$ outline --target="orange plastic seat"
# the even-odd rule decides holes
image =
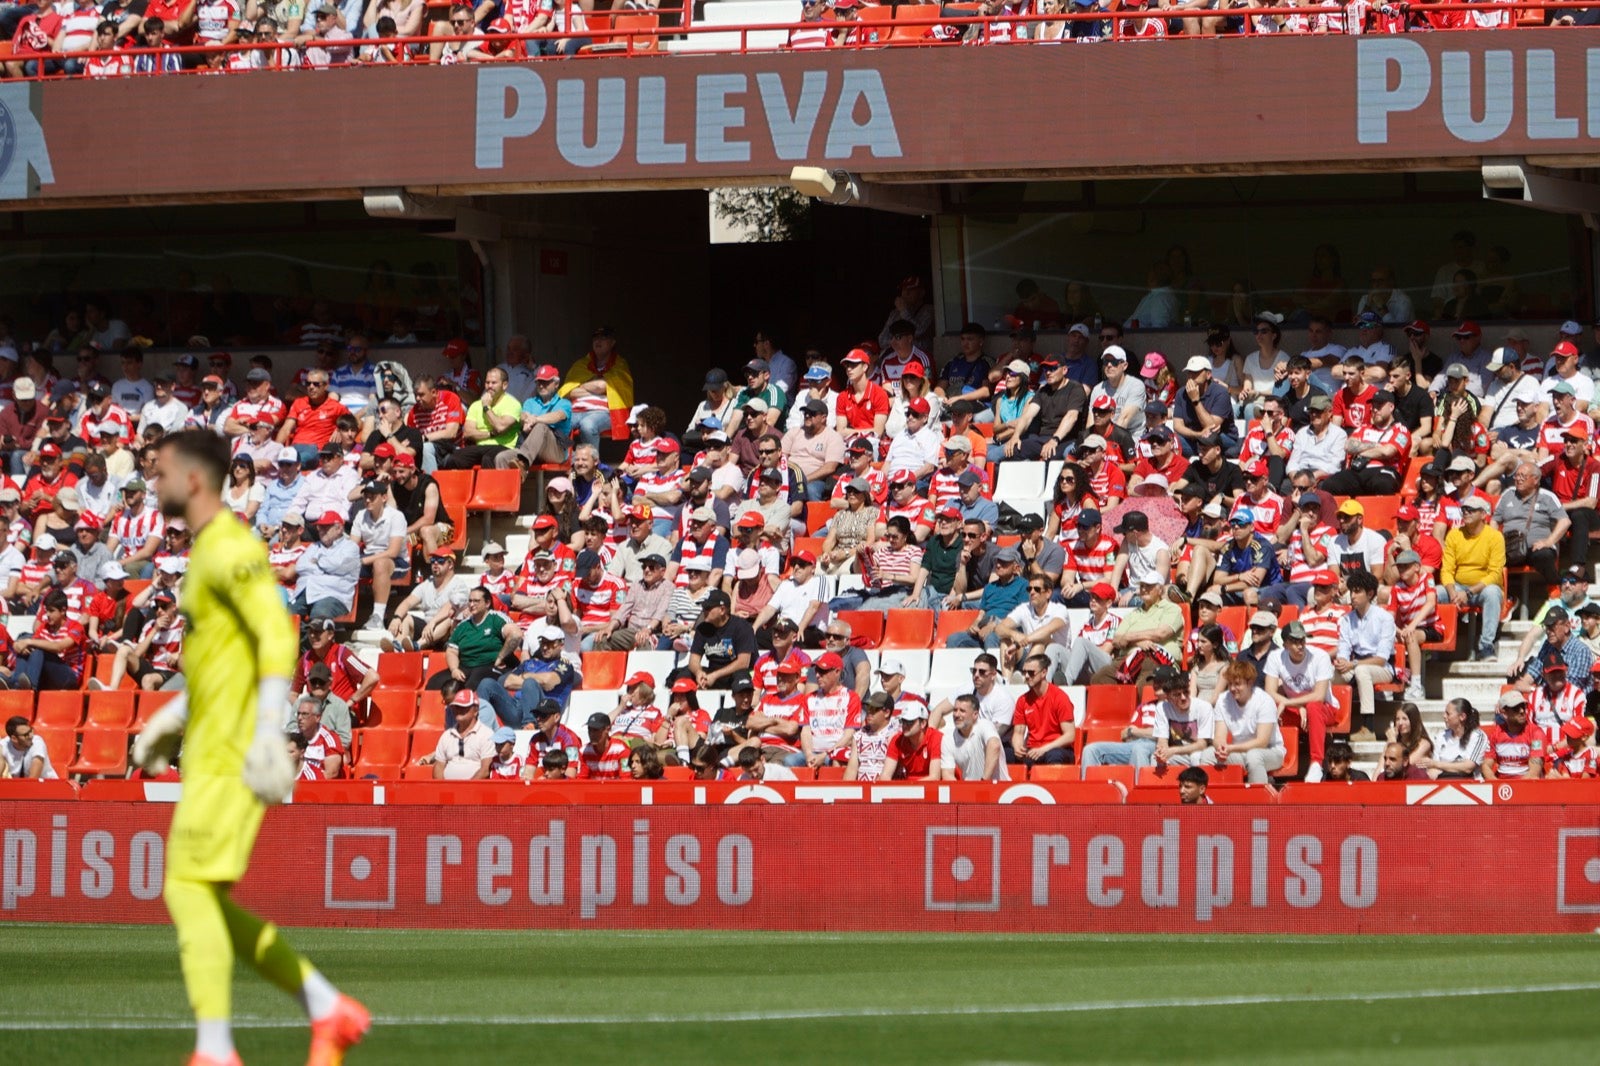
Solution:
[[[1131,723],[1137,708],[1138,689],[1131,685],[1100,684],[1084,686],[1086,704],[1084,721],[1086,725],[1123,727]]]
[[[77,758],[68,768],[70,773],[88,776],[125,776],[128,768],[129,735],[126,729],[112,728],[91,728],[83,731]]]
[[[379,655],[376,669],[379,677],[379,687],[417,690],[422,688],[426,680],[424,671],[426,656],[423,652],[384,652]]]
[[[807,530],[809,535],[816,535],[831,519],[835,510],[828,501],[807,502],[806,510]]]
[[[910,608],[899,608],[888,611],[887,621],[880,647],[884,649],[918,650],[930,648],[933,640],[935,619],[933,610]]]
[[[152,692],[142,691],[137,693],[136,708],[136,715],[132,728],[132,732],[138,732],[151,717],[180,694],[175,691],[158,691]]]
[[[1034,764],[1029,769],[1028,780],[1036,782],[1071,782],[1080,780],[1080,767],[1073,765],[1052,765]],[[1016,777],[1017,766],[1010,766],[1011,774]],[[1098,770],[1118,769],[1113,767],[1097,767],[1091,769]]]
[[[884,613],[876,611],[847,610],[837,612],[836,617],[841,621],[848,623],[852,629],[852,642],[855,646],[870,649],[877,649],[883,640],[885,626]]]
[[[466,504],[467,513],[492,512],[515,512],[520,504],[522,481],[521,471],[513,469],[503,470],[492,468],[482,468],[476,472],[472,493]]]
[[[620,688],[627,674],[627,664],[628,656],[626,652],[603,651],[582,653],[583,690],[600,690]]]
[[[66,773],[75,759],[77,735],[75,730],[57,727],[40,727],[35,723],[35,733],[45,744],[52,765],[59,774]]]
[[[445,716],[444,705],[441,693],[436,690],[426,690],[419,693],[416,718],[412,724],[413,730],[430,729],[442,732],[445,728]]]
[[[127,730],[135,719],[136,692],[130,691],[90,691],[88,698],[88,711],[85,723],[86,728],[102,728]]]
[[[359,729],[352,731],[352,741],[355,769],[358,777],[368,763],[398,766],[406,764],[411,742],[411,731],[400,728],[384,727]]]
[[[937,619],[933,641],[933,648],[948,647],[949,638],[956,633],[966,632],[981,616],[982,611],[965,609],[940,612]]]
[[[1300,770],[1299,761],[1299,749],[1300,729],[1294,726],[1280,726],[1285,746],[1285,762],[1281,768],[1270,774],[1275,779],[1282,780],[1297,777]]]
[[[30,689],[0,690],[0,722],[19,716],[32,722],[35,715],[35,693]]]
[[[418,690],[410,688],[379,687],[372,691],[368,713],[362,724],[366,729],[385,728],[408,730],[416,719]]]
[[[693,781],[693,771],[690,767],[682,766],[664,766],[663,771],[663,780],[672,781]]]
[[[84,699],[82,691],[47,691],[39,693],[35,721],[35,726],[44,728],[76,730],[81,722],[84,711]]]

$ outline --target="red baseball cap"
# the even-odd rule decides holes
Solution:
[[[802,550],[792,553],[790,560],[792,565],[798,564],[815,565],[817,560],[814,554],[806,550]]]
[[[1102,393],[1095,397],[1091,404],[1092,410],[1116,410],[1116,401],[1108,394]]]
[[[775,666],[774,671],[775,674],[790,676],[801,674],[801,666],[791,658]]]
[[[1571,342],[1563,341],[1554,346],[1551,352],[1552,356],[1564,358],[1575,357],[1580,354],[1578,349]]]
[[[1481,329],[1477,323],[1471,320],[1463,320],[1451,336],[1460,338],[1481,336]]]
[[[559,527],[559,522],[556,517],[552,515],[544,514],[535,518],[531,528],[537,530],[555,528]]]
[[[212,374],[205,376],[202,380],[202,385],[214,385],[220,388],[226,384],[225,380],[219,375]]]
[[[556,380],[560,379],[560,372],[554,365],[545,364],[538,367],[535,372],[535,379],[539,381]]]
[[[39,448],[39,455],[42,457],[50,457],[59,458],[62,454],[61,448],[53,442],[47,442]]]
[[[471,352],[467,341],[462,338],[453,338],[443,346],[442,353],[445,357],[466,356]]]
[[[1312,579],[1311,584],[1316,587],[1332,587],[1337,585],[1337,579],[1332,573],[1324,570],[1315,574]]]
[[[1268,464],[1260,458],[1257,458],[1244,465],[1243,470],[1245,474],[1251,477],[1266,477],[1268,473]]]
[[[638,671],[626,678],[624,682],[624,687],[630,688],[640,684],[647,684],[654,688],[655,682],[654,677],[650,673],[642,671]]]
[[[1091,597],[1107,601],[1114,600],[1116,595],[1114,588],[1109,584],[1105,582],[1098,582],[1091,586],[1089,590]]]
[[[893,474],[890,480],[891,484],[898,485],[915,484],[917,480],[915,473],[910,470],[903,469]]]
[[[316,525],[335,525],[343,527],[345,523],[345,518],[340,513],[330,510],[323,513],[317,521]]]
[[[1588,423],[1580,420],[1575,422],[1563,431],[1563,437],[1568,438],[1582,440],[1588,440],[1590,435]]]
[[[866,352],[859,348],[854,348],[847,353],[841,361],[845,364],[870,364],[873,358]]]
[[[663,435],[657,438],[654,444],[654,450],[660,456],[675,454],[680,451],[680,445],[676,440],[668,436]]]
[[[959,519],[962,513],[959,508],[952,505],[947,505],[936,511],[937,517],[944,518],[952,518]]]
[[[739,517],[736,523],[736,528],[745,529],[752,529],[763,528],[765,524],[764,517],[757,511],[747,511]]]
[[[1416,334],[1425,336],[1431,334],[1431,325],[1425,320],[1417,319],[1404,327],[1404,331],[1410,334]]]
[[[930,405],[926,399],[922,397],[915,397],[906,404],[908,413],[927,416],[931,410]]]
[[[414,468],[417,464],[414,456],[408,453],[399,453],[394,456],[394,466],[398,468]]]
[[[386,441],[377,446],[373,452],[374,457],[379,459],[388,458],[392,458],[396,455],[396,451],[392,444]]]
[[[843,662],[840,656],[832,652],[826,652],[817,658],[814,663],[815,668],[820,671],[842,669]]]
[[[468,707],[476,705],[478,701],[475,692],[471,689],[467,688],[463,688],[456,693],[451,702],[451,706]]]
[[[671,691],[676,694],[690,693],[698,691],[698,684],[694,678],[690,677],[681,677],[671,685]]]
[[[1416,520],[1420,518],[1420,513],[1416,507],[1408,504],[1399,507],[1396,512],[1396,518],[1400,520]]]
[[[911,362],[902,369],[902,377],[912,377],[926,379],[926,373],[920,362]]]

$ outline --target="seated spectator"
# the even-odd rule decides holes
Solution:
[[[874,547],[879,521],[879,510],[872,505],[873,491],[867,479],[856,475],[844,486],[844,508],[836,511],[828,526],[820,562],[825,573],[836,576],[853,571],[859,552]]]
[[[899,730],[892,722],[892,701],[885,693],[873,693],[860,704],[861,727],[854,732],[850,741],[844,774],[844,780],[870,782],[885,779],[891,745],[899,737]]]
[[[1123,727],[1118,741],[1099,741],[1086,745],[1083,751],[1083,767],[1106,765],[1130,765],[1137,768],[1151,766],[1158,743],[1156,727],[1160,714],[1161,698],[1183,679],[1186,692],[1189,686],[1180,671],[1173,667],[1164,667],[1155,672],[1152,683],[1154,698],[1138,706],[1131,722]]]
[[[1051,662],[1044,654],[1032,654],[1023,659],[1021,672],[1026,688],[1015,704],[1011,747],[1008,762],[1026,764],[1063,764],[1071,761],[1076,733],[1074,708],[1066,693],[1050,682]]]
[[[309,463],[322,451],[332,438],[338,417],[350,414],[349,410],[340,402],[329,395],[329,376],[326,371],[316,370],[306,377],[306,395],[295,400],[278,432],[278,443],[294,447],[303,463]],[[251,384],[260,384],[256,377],[250,377]],[[265,380],[270,385],[270,374]],[[262,373],[252,370],[251,375]]]
[[[185,621],[178,611],[176,599],[169,592],[155,594],[151,601],[155,608],[155,618],[146,623],[136,643],[119,645],[113,663],[110,680],[104,684],[94,678],[89,678],[88,687],[93,690],[106,689],[118,691],[125,676],[131,675],[139,688],[145,691],[157,691],[166,686],[179,672]]]
[[[25,678],[29,687],[36,691],[74,689],[81,688],[88,638],[88,634],[82,625],[68,617],[69,600],[67,594],[58,589],[44,594],[40,619],[31,635],[15,641],[14,648],[18,662],[14,677]]]
[[[944,733],[928,727],[928,709],[924,703],[902,703],[895,707],[899,729],[897,735],[889,741],[882,776],[892,780],[939,780],[944,778]]]
[[[1047,578],[1035,576],[1028,579],[1026,600],[997,624],[993,631],[998,643],[1013,643],[1023,648],[1025,654],[1042,656],[1050,665],[1050,680],[1067,683],[1069,633],[1066,608],[1051,599],[1053,588]]]
[[[486,724],[493,726],[497,716],[499,723],[518,729],[536,725],[536,710],[548,700],[565,710],[572,691],[582,681],[579,671],[562,653],[566,633],[558,627],[547,626],[530,636],[534,648],[523,661],[500,677],[485,677],[477,683],[476,690]]]
[[[1483,731],[1488,741],[1480,770],[1484,780],[1515,779],[1539,779],[1545,776],[1545,765],[1549,746],[1545,732],[1531,721],[1527,699],[1523,694],[1513,689],[1502,693],[1497,705],[1499,712],[1496,722]]]
[[[637,751],[646,747],[654,756],[656,747],[666,745],[670,737],[667,720],[659,708],[654,705],[656,694],[654,676],[640,670],[624,680],[617,707],[611,715],[613,732]]]
[[[1080,640],[1074,647],[1084,646],[1083,665],[1092,670],[1091,684],[1146,683],[1159,666],[1180,663],[1183,620],[1181,610],[1165,594],[1165,581],[1152,575],[1142,580],[1138,588],[1139,606],[1125,615],[1112,634],[1110,654],[1096,646]]]
[[[1283,647],[1268,656],[1265,671],[1265,691],[1277,707],[1280,716],[1291,710],[1296,711],[1309,738],[1309,752],[1312,765],[1307,771],[1306,780],[1315,782],[1323,770],[1327,729],[1340,719],[1341,711],[1332,695],[1333,664],[1325,652],[1308,646],[1305,627],[1296,620],[1282,629]]]
[[[910,521],[897,515],[889,519],[882,541],[861,550],[859,558],[865,583],[864,594],[844,594],[831,601],[830,608],[836,612],[843,610],[885,610],[901,607],[920,607],[922,602],[914,593],[921,568],[923,550],[914,543]]]
[[[452,679],[468,692],[475,693],[482,681],[495,676],[504,670],[523,635],[520,629],[504,614],[492,608],[492,599],[487,590],[480,587],[471,590],[468,599],[468,615],[454,627],[446,647],[447,668],[431,677],[425,687],[436,690]]]
[[[575,771],[581,767],[580,754],[583,743],[576,733],[561,723],[563,708],[556,700],[546,699],[535,706],[533,713],[534,719],[529,748],[530,762],[541,762],[552,752],[566,755]]]
[[[4,759],[5,776],[15,779],[56,780],[58,775],[51,762],[47,746],[42,738],[38,736],[28,718],[18,715],[7,718],[5,743],[0,746],[0,754]]]
[[[703,598],[699,625],[694,628],[694,636],[689,648],[688,668],[701,689],[720,688],[736,674],[747,671],[753,666],[758,648],[754,632],[749,622],[732,614],[732,602],[728,594],[720,590],[711,590]]]
[[[318,540],[309,546],[296,563],[296,588],[290,607],[294,613],[313,619],[333,619],[348,613],[354,604],[361,563],[359,547],[345,536],[344,519],[340,513],[328,510],[316,521]]]
[[[335,732],[322,722],[322,707],[314,697],[301,697],[296,706],[296,732],[304,739],[303,758],[307,764],[319,771],[323,779],[332,780],[346,776],[348,758],[345,747]]]
[[[995,553],[992,579],[981,586],[974,599],[963,596],[958,605],[946,604],[946,610],[974,603],[981,613],[966,631],[951,634],[946,645],[952,648],[998,648],[1001,640],[1000,625],[1014,612],[1029,602],[1028,590],[1030,579],[1022,577],[1022,557],[1016,548],[1004,548]],[[1039,578],[1034,583],[1042,583],[1047,579]]]
[[[470,688],[462,687],[450,703],[454,719],[439,739],[435,751],[418,759],[419,765],[431,766],[434,780],[488,780],[490,765],[495,755],[494,731],[481,721],[476,697]]]
[[[570,367],[559,391],[572,405],[576,432],[583,443],[598,447],[602,436],[610,432],[612,411],[626,411],[634,406],[633,378],[627,360],[618,352],[615,333],[609,326],[601,326],[594,331],[589,352]]]
[[[328,671],[329,691],[348,705],[357,705],[363,702],[379,682],[378,672],[366,666],[351,650],[350,646],[337,641],[334,624],[330,619],[309,624],[309,645],[298,661],[291,687],[294,692],[309,692],[313,686],[311,678],[320,665]]]
[[[1214,747],[1199,754],[1197,761],[1204,764],[1241,765],[1245,767],[1247,782],[1254,784],[1268,784],[1270,772],[1282,768],[1286,755],[1283,736],[1278,726],[1276,705],[1268,694],[1257,687],[1257,671],[1250,663],[1234,662],[1224,671],[1225,690],[1216,706]]]

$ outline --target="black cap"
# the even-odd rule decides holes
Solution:
[[[246,375],[246,382],[253,384],[271,382],[271,373],[261,367],[255,367],[248,371]]]
[[[92,381],[87,388],[88,395],[95,398],[103,398],[109,395],[108,387],[101,381],[97,379]]]
[[[694,482],[705,482],[711,480],[712,474],[711,469],[701,466],[697,466],[690,470],[687,476],[688,480]]]
[[[753,682],[749,673],[745,671],[740,671],[732,676],[730,683],[730,690],[735,693],[746,691],[751,691],[755,688]]]
[[[1370,402],[1372,406],[1384,404],[1392,404],[1396,402],[1396,398],[1392,391],[1386,390],[1379,390],[1372,398]]]
[[[1131,510],[1123,515],[1115,531],[1120,534],[1132,531],[1149,531],[1149,521],[1147,516],[1143,511]]]
[[[1171,665],[1164,665],[1157,668],[1152,675],[1152,683],[1160,688],[1169,689],[1181,685],[1187,685],[1187,677],[1181,670]]]
[[[639,558],[639,562],[641,566],[652,566],[665,567],[666,563],[665,559],[658,553],[650,553]]]
[[[609,729],[612,723],[609,716],[601,712],[596,712],[587,719],[586,726],[587,730]]]
[[[1017,521],[1017,529],[1023,533],[1031,533],[1044,528],[1045,524],[1043,518],[1036,514],[1030,513],[1024,513]]]
[[[602,564],[603,560],[599,554],[591,550],[586,549],[578,553],[575,562],[575,571],[580,577],[585,575],[595,567]]]
[[[1561,606],[1552,606],[1546,613],[1542,624],[1547,627],[1559,622],[1563,622],[1570,621],[1570,616],[1567,610]]]
[[[714,607],[731,607],[731,601],[728,595],[720,589],[713,589],[702,599],[702,613]]]
[[[538,703],[533,712],[536,718],[544,718],[552,715],[559,715],[563,713],[561,705],[554,699],[545,698]]]
[[[1600,616],[1600,603],[1591,601],[1586,603],[1577,609],[1576,614],[1580,617],[1587,617]]]
[[[828,410],[827,406],[818,400],[812,399],[802,405],[802,411],[807,414],[816,415],[822,415],[826,414]]]
[[[342,458],[344,454],[343,450],[338,444],[330,443],[323,446],[319,452],[319,458],[323,459],[334,458]]]
[[[381,494],[387,491],[387,486],[382,482],[375,480],[367,480],[361,487],[361,491],[363,495],[374,495]]]

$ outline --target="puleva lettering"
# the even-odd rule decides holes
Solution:
[[[1519,110],[1523,119],[1521,132],[1531,141],[1567,141],[1600,137],[1600,48],[1586,49],[1582,72],[1568,71],[1568,78],[1578,77],[1584,89],[1582,102],[1558,94],[1559,68],[1554,50],[1531,48],[1518,55],[1508,50],[1446,50],[1433,57],[1420,43],[1397,37],[1362,37],[1357,43],[1357,137],[1360,144],[1388,145],[1391,139],[1390,116],[1420,111],[1423,121],[1441,123],[1455,139],[1468,144],[1484,144],[1512,134]]]
[[[618,161],[631,146],[633,161],[642,166],[681,165],[689,158],[705,164],[749,164],[754,156],[785,162],[815,161],[842,162],[853,158],[896,159],[904,155],[892,108],[879,71],[868,68],[841,72],[805,71],[797,82],[772,73],[719,72],[674,79],[653,75],[630,78],[546,78],[536,70],[511,66],[478,70],[475,116],[475,167],[480,170],[503,170],[507,143],[531,138],[545,131],[556,154],[570,167],[596,169]],[[690,140],[672,140],[667,133],[667,115],[686,110],[693,116]]]

